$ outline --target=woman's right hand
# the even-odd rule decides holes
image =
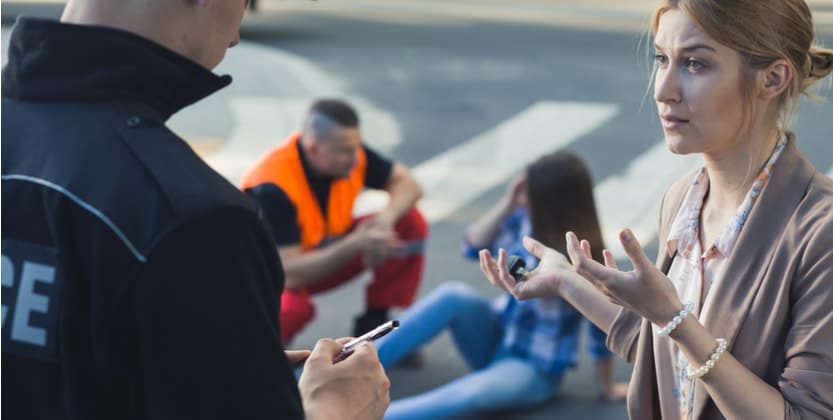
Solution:
[[[509,272],[506,252],[503,248],[499,250],[497,259],[494,258],[488,250],[481,250],[479,254],[481,270],[493,285],[508,292],[520,300],[542,297],[558,296],[560,287],[564,281],[583,281],[574,270],[572,266],[565,256],[557,251],[548,247],[529,237],[524,237],[524,245],[526,249],[540,260],[536,269],[527,274],[524,280],[516,281]]]

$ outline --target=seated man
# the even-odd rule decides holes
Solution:
[[[423,192],[405,165],[387,160],[363,144],[357,114],[348,104],[335,100],[320,100],[313,104],[307,115],[303,130],[292,134],[280,145],[263,156],[243,178],[242,188],[259,203],[270,225],[286,275],[286,287],[281,298],[280,324],[284,342],[288,343],[314,316],[313,294],[334,288],[355,277],[366,268],[374,269],[374,276],[366,291],[366,312],[355,319],[353,336],[359,335],[386,321],[390,307],[410,306],[416,294],[424,266],[423,245],[429,228],[414,206]],[[387,190],[390,194],[389,204],[376,215],[354,219],[351,211],[357,197],[364,187]]]

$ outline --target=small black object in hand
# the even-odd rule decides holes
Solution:
[[[524,259],[516,255],[508,256],[507,265],[510,273],[516,281],[523,281],[528,273],[526,269],[526,264]]]

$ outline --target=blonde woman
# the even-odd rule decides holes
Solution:
[[[592,261],[590,243],[567,233],[567,249],[572,265],[563,255],[529,238],[524,245],[542,261],[526,281],[516,282],[507,273],[505,251],[500,251],[496,261],[488,251],[481,251],[481,267],[491,282],[522,299],[559,294],[608,333],[608,347],[635,365],[628,400],[629,416],[636,419],[832,419],[833,411],[833,181],[818,172],[800,153],[788,123],[800,95],[833,71],[833,51],[811,46],[814,38],[811,12],[803,0],[664,0],[654,15],[652,27],[656,50],[654,97],[669,149],[676,154],[702,153],[705,167],[673,184],[663,199],[660,222],[659,257],[655,268],[630,230],[624,229],[619,237],[635,270],[620,272],[608,250],[604,251],[605,265]]]

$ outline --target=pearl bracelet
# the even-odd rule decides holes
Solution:
[[[666,326],[659,330],[658,335],[661,337],[668,336],[683,320],[686,317],[693,312],[695,306],[691,303],[685,303],[683,309],[671,320]]]
[[[693,371],[689,365],[686,369],[686,373],[689,380],[693,380],[701,378],[709,372],[727,349],[727,340],[723,338],[717,338],[716,340],[718,345],[715,351],[706,362],[706,363]]]

